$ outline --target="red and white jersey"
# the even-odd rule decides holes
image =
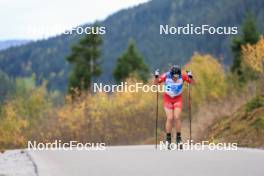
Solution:
[[[181,95],[182,93],[184,81],[188,82],[189,84],[191,81],[191,79],[189,79],[187,74],[183,73],[180,76],[177,80],[176,83],[172,78],[172,76],[170,72],[166,72],[168,73],[161,74],[163,75],[160,77],[158,82],[160,83],[164,82],[165,86],[165,93],[171,97],[175,97]]]

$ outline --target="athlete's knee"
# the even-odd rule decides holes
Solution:
[[[174,116],[175,121],[176,120],[180,120],[181,110],[182,109],[175,109],[174,114],[173,113]]]
[[[174,114],[174,119],[176,120],[180,120],[180,114],[176,114],[175,116]]]
[[[173,116],[167,116],[167,122],[172,123],[173,123]]]

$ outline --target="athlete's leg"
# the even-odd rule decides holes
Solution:
[[[181,119],[180,117],[181,113],[181,109],[180,107],[176,107],[174,110],[174,117],[176,124],[176,142],[178,146],[179,144],[179,149],[182,149],[183,148],[181,142],[182,144],[181,133]]]
[[[181,117],[180,119],[181,112],[181,108],[176,107],[173,112],[175,113],[173,114],[176,125],[176,132],[179,133],[181,132]]]
[[[169,97],[166,96],[166,94],[164,94],[164,108],[166,115],[167,119],[166,120],[166,127],[165,125],[166,133],[166,142],[168,142],[168,149],[170,149],[171,139],[171,133],[172,131],[174,118],[173,117],[173,111],[174,107]]]
[[[173,105],[174,113],[173,115],[174,117],[176,128],[176,132],[179,133],[181,132],[181,119],[180,117],[182,109],[182,97],[181,95],[177,97],[176,96],[176,100]]]
[[[171,139],[171,133],[173,125],[173,109],[171,109],[165,106],[166,107],[164,107],[167,118],[166,121],[166,127],[165,125],[166,131],[166,140],[168,143],[168,149],[170,149],[170,145],[172,140]]]
[[[165,113],[166,113],[167,121],[166,119],[166,124],[165,129],[166,127],[166,133],[171,133],[173,125],[173,109],[170,109],[166,107],[164,107]]]

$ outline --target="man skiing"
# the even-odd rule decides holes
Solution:
[[[170,145],[172,140],[171,139],[171,134],[173,126],[174,121],[175,121],[176,129],[176,143],[182,150],[182,144],[181,146],[182,141],[181,134],[181,121],[180,116],[182,109],[182,97],[183,85],[185,81],[189,84],[193,82],[193,77],[191,72],[189,70],[187,73],[183,72],[179,66],[177,65],[173,65],[169,71],[159,76],[159,71],[155,71],[155,84],[165,83],[165,91],[163,97],[163,99],[164,109],[167,117],[165,129],[166,129],[166,140],[168,144],[168,149]]]

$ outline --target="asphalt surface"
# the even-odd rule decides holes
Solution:
[[[159,150],[155,150],[153,146],[119,146],[115,147],[108,147],[103,151],[79,151],[75,150],[71,151],[27,151],[37,166],[37,171],[39,176],[121,176],[164,176],[168,175],[191,176],[264,176],[264,150],[254,149],[239,149],[235,151],[224,151],[216,150],[212,151],[208,150],[200,151],[195,150],[189,151],[181,151],[175,150],[171,151]]]

